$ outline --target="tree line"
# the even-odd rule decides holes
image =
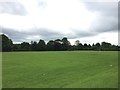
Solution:
[[[2,39],[2,49],[3,53],[5,51],[66,51],[81,50],[88,50],[103,51],[116,51],[120,50],[120,46],[116,45],[112,45],[111,43],[105,42],[93,44],[92,45],[84,43],[85,44],[80,43],[80,41],[78,40],[75,41],[75,45],[71,45],[67,38],[65,37],[62,39],[51,40],[46,43],[45,42],[44,40],[40,39],[39,42],[33,41],[30,42],[32,43],[24,42],[20,43],[22,44],[14,44],[12,43],[14,42],[5,35],[4,34],[0,35],[0,36]]]

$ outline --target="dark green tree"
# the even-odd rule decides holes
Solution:
[[[80,43],[80,41],[78,40],[75,41],[75,46],[78,46]]]
[[[38,50],[41,51],[45,51],[46,50],[46,46],[45,41],[40,39],[38,43]]]
[[[94,46],[94,43],[92,49],[95,50],[101,50],[101,46],[100,43],[96,43]]]
[[[111,43],[105,42],[93,44],[92,47],[90,44],[86,44],[85,42],[84,46],[78,39],[75,43],[75,45],[71,45],[67,38],[65,36],[62,40],[58,39],[54,40],[56,41],[51,40],[46,44],[48,45],[46,45],[44,40],[39,40],[38,44],[36,41],[31,41],[31,44],[30,44],[27,42],[23,42],[20,44],[13,44],[12,40],[7,37],[7,36],[3,34],[1,35],[0,36],[1,43],[0,41],[0,47],[2,46],[1,50],[4,51],[20,51],[22,50],[27,51],[31,50],[32,51],[45,51],[43,50],[54,51],[52,50],[58,51],[65,50],[63,51],[70,50],[96,50],[111,51],[116,51],[120,50],[120,46],[112,45]]]
[[[66,37],[65,37],[61,40],[62,42],[62,50],[69,50],[70,46],[70,43]]]
[[[54,50],[57,51],[61,51],[62,49],[62,41],[60,39],[56,39],[54,42]]]
[[[84,50],[88,50],[88,45],[85,43],[83,46]]]
[[[36,41],[31,41],[31,50],[34,51],[38,51],[38,47],[36,46],[38,46]]]
[[[50,40],[47,44],[47,50],[50,51],[54,51],[54,46],[55,42],[52,40]]]
[[[5,35],[3,34],[1,35],[2,39],[2,51],[12,51],[12,47],[13,43],[11,39],[10,39]]]
[[[107,51],[110,50],[111,46],[111,43],[106,42],[102,42],[101,45],[101,50],[105,51],[103,50]]]
[[[27,42],[22,42],[21,45],[21,50],[25,51],[29,51],[30,49],[30,44]]]
[[[92,50],[92,47],[89,43],[88,46],[88,50]]]
[[[76,46],[77,48],[77,50],[83,50],[84,49],[84,45],[83,47],[82,43],[80,43]]]
[[[15,51],[21,51],[21,44],[13,44],[12,50]]]

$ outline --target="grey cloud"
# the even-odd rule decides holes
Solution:
[[[118,30],[120,30],[120,1],[118,4]]]
[[[0,29],[2,29],[2,33],[6,34],[15,42],[23,42],[24,41],[29,42],[33,40],[38,41],[40,39],[44,39],[46,41],[53,40],[57,38],[59,38],[64,35],[61,34],[56,32],[49,31],[51,30],[45,29],[44,28],[38,29],[35,28],[31,31],[33,32],[22,32],[12,29],[1,27]],[[35,36],[40,36],[40,38],[36,39],[32,38],[32,36],[33,38]],[[31,38],[33,39],[29,40],[26,38]]]
[[[103,15],[106,15],[109,16],[107,15],[112,16],[117,16],[118,8],[118,3],[116,2],[99,2],[93,1],[95,2],[84,2],[88,10],[95,12],[98,12]]]
[[[22,15],[26,15],[27,13],[27,11],[26,11],[24,6],[20,3],[16,1],[9,1],[11,2],[7,1],[9,2],[5,1],[7,2],[3,1],[5,2],[0,2],[0,13],[4,13],[13,14]]]
[[[117,4],[119,3],[115,2],[84,2],[86,8],[91,12],[98,14],[98,16],[94,22],[92,22],[90,27],[89,30],[81,32],[80,31],[82,30],[74,30],[77,32],[74,38],[76,38],[81,37],[79,38],[90,37],[95,36],[102,33],[109,32],[117,32],[118,30],[118,17],[119,19],[118,13],[118,9]]]
[[[47,28],[34,28],[30,31],[33,31],[28,33],[30,35],[37,35],[41,37],[41,39],[43,39],[47,41],[49,40],[53,40],[57,38],[59,38],[64,35],[61,33],[56,32],[51,30]]]
[[[75,38],[80,37],[81,38],[94,36],[98,34],[97,33],[89,32],[78,32],[77,35],[78,36]]]
[[[96,21],[93,22],[90,28],[91,31],[100,33],[105,32],[112,32],[110,31],[116,32],[118,29],[118,3],[116,2],[84,2],[85,5],[88,10],[94,13],[99,14]]]
[[[31,30],[30,31],[32,32],[21,32],[17,30],[6,28],[1,26],[2,32],[6,34],[15,42],[20,42],[27,41],[29,42],[27,38],[35,36],[40,36],[39,40],[40,39],[44,39],[45,41],[52,40],[59,38],[68,37],[68,39],[82,38],[86,37],[90,37],[106,32],[117,32],[118,28],[118,21],[119,15],[117,18],[118,12],[119,14],[117,7],[117,3],[101,2],[97,3],[99,2],[84,2],[84,5],[85,3],[87,9],[92,12],[95,13],[99,14],[99,17],[97,17],[97,20],[96,20],[92,23],[90,28],[89,29],[89,30],[82,32],[84,31],[72,29],[70,30],[73,31],[75,35],[73,35],[67,34],[67,35],[53,31],[48,28],[34,28]],[[39,3],[40,5],[43,4],[44,6],[44,3]],[[12,9],[14,7],[13,5]],[[13,9],[12,13],[14,11]],[[1,9],[1,5],[0,7]],[[15,12],[17,12],[16,10]],[[36,39],[35,41],[37,41]]]
[[[95,21],[91,27],[90,28],[91,31],[94,32],[102,33],[103,32],[117,32],[118,30],[118,20],[117,20],[113,18],[114,19],[107,17],[103,17]]]
[[[26,39],[24,38],[29,35],[27,35],[27,34],[19,32],[20,31],[15,31],[14,29],[4,28],[5,27],[0,27],[0,30],[2,30],[2,33],[7,34],[9,38],[10,38],[15,42],[21,42]]]
[[[47,5],[48,4],[44,1],[37,0],[38,4],[38,7],[45,8]]]
[[[69,34],[64,34],[52,31],[48,29],[44,28],[35,28],[30,31],[32,32],[21,32],[17,30],[6,28],[1,26],[0,30],[1,29],[2,29],[2,33],[6,34],[15,42],[25,42],[23,41],[29,42],[33,40],[38,41],[40,39],[44,39],[45,41],[54,40],[58,38],[61,39],[64,37],[67,37],[69,39],[74,39],[80,37],[78,38],[90,37],[96,35],[96,33],[88,32],[82,32],[78,30],[77,29],[77,33],[75,29],[75,35],[74,36]],[[38,36],[41,38],[34,39],[34,36]],[[26,39],[28,38],[33,38],[31,39]],[[74,29],[73,30],[74,32]]]
[[[72,36],[68,34],[67,36],[69,39],[82,38],[87,37],[91,37],[97,35],[99,33],[89,31],[85,31],[77,29],[73,29],[75,28],[71,29],[74,33],[76,35],[72,35]]]

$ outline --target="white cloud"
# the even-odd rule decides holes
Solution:
[[[94,43],[100,42],[98,43],[100,43],[104,41],[107,42],[117,45],[118,45],[118,32],[107,32],[103,33],[101,35],[101,33],[95,36],[89,37],[80,38],[72,39],[68,39],[70,40],[72,45],[73,45],[76,40],[78,40],[82,43],[88,43],[92,45]]]
[[[25,37],[25,39],[30,41],[30,39],[34,40],[36,39],[38,40],[40,38],[47,37],[49,41],[49,39],[53,36],[48,35],[46,36],[47,35],[43,33],[43,29],[48,29],[44,31],[49,34],[51,32],[53,33],[51,34],[57,33],[62,37],[66,36],[71,38],[72,39],[68,39],[73,43],[76,39],[80,39],[83,42],[94,43],[92,42],[97,42],[105,40],[112,43],[116,44],[117,42],[117,35],[116,37],[117,32],[113,33],[107,32],[109,31],[113,31],[114,28],[117,23],[117,17],[114,17],[114,14],[116,14],[116,11],[111,11],[108,7],[115,8],[111,6],[113,5],[111,4],[106,4],[109,6],[103,5],[105,7],[102,7],[102,5],[96,7],[96,5],[94,2],[92,5],[88,5],[91,7],[89,8],[88,8],[84,5],[86,5],[83,0],[19,0],[13,1],[15,0],[9,0],[9,2],[17,2],[21,4],[25,9],[27,11],[25,15],[14,14],[6,13],[0,13],[0,26],[7,28],[12,28],[10,29],[16,31],[19,33],[25,33],[30,34]],[[115,34],[115,40],[114,40],[110,37],[111,35],[114,36]],[[8,2],[8,0],[0,0],[0,2]],[[34,34],[31,38],[31,33],[35,33]],[[110,0],[115,2],[118,0]],[[97,2],[102,2],[99,0],[97,0]],[[37,31],[35,30],[37,27]],[[109,14],[105,14],[108,13],[109,11]],[[91,6],[93,5],[94,3],[94,6]],[[87,0],[85,1],[88,2]],[[41,34],[42,31],[42,36]],[[87,35],[88,33],[88,37]]]
[[[33,27],[33,24],[31,20],[29,20],[31,19],[25,16],[16,15],[6,14],[0,14],[0,26],[1,26],[14,29],[18,31],[22,31],[21,30],[25,31]]]
[[[20,29],[18,30],[23,29],[25,32],[25,30],[35,27],[33,26],[40,28],[49,28],[49,29],[57,31],[61,33],[72,33],[71,29],[87,30],[89,27],[91,23],[94,19],[95,18],[95,14],[90,12],[86,10],[83,4],[78,1],[80,0],[75,0],[73,3],[73,0],[57,0],[40,1],[47,4],[45,8],[37,8],[39,7],[38,0],[19,0],[25,7],[28,12],[29,13],[25,16],[15,15],[5,14],[1,14],[0,16],[1,22],[0,20],[0,25],[5,26],[9,28]]]

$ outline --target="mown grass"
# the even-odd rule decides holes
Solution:
[[[3,71],[3,79],[2,77],[3,83],[3,88],[114,88],[118,87],[118,52],[104,51],[65,51],[67,52],[62,51],[60,52],[4,52],[3,55],[3,61],[2,65]]]

